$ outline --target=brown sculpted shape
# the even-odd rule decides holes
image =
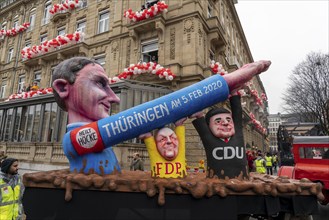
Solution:
[[[165,205],[165,194],[190,194],[195,198],[199,198],[215,196],[225,197],[229,195],[269,195],[273,196],[292,195],[306,195],[317,196],[318,200],[323,200],[322,188],[321,184],[312,182],[306,179],[300,180],[296,180],[274,176],[251,173],[249,180],[229,179],[207,178],[205,173],[191,173],[184,178],[152,178],[149,171],[124,171],[115,175],[106,175],[102,176],[95,174],[88,175],[76,173],[70,173],[68,169],[63,170],[59,170],[24,174],[23,184],[27,187],[33,187],[58,188],[65,189],[65,201],[71,201],[73,190],[84,190],[82,189],[94,190],[126,192],[144,192],[150,197],[155,197],[158,193],[158,205]]]

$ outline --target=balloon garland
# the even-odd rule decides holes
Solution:
[[[30,98],[41,95],[49,94],[53,94],[53,90],[50,86],[50,88],[40,89],[35,91],[31,91],[19,93],[17,93],[10,95],[6,101],[12,100],[15,99],[25,99]]]
[[[253,82],[247,82],[246,85],[249,89],[256,102],[259,106],[263,107],[263,101],[261,100],[267,101],[267,99],[265,93],[261,93],[261,99],[258,94],[258,91],[254,89],[251,89],[252,83]],[[224,70],[223,65],[218,62],[214,62],[216,61],[212,60],[210,66],[211,69],[214,74],[219,74],[223,76],[223,75],[228,74],[228,72]],[[261,133],[266,134],[267,132],[266,128],[264,128],[258,120],[257,120],[252,112],[251,111],[249,115],[251,119],[251,123],[255,126],[255,128],[261,132]],[[239,90],[238,91],[238,95],[242,96],[246,96],[247,94],[248,93],[244,90],[246,89],[241,89]],[[241,104],[244,106],[247,104],[245,102]]]
[[[263,101],[267,101],[267,97],[266,97],[265,93],[262,93],[260,98],[258,92],[258,91],[254,89],[251,89],[252,83],[253,82],[250,82],[246,83],[246,85],[249,89],[256,102],[256,104],[262,107],[263,107]],[[223,76],[223,75],[228,74],[227,71],[224,70],[223,65],[218,62],[214,62],[216,61],[212,60],[210,66],[211,69],[214,74],[219,74]],[[242,89],[238,91],[238,94],[241,96],[246,96],[247,94],[245,90],[243,89]]]
[[[151,74],[158,75],[161,80],[163,78],[170,81],[174,79],[177,75],[173,74],[169,68],[165,68],[155,62],[142,62],[144,63],[132,64],[127,68],[124,69],[124,72],[120,73],[119,75],[112,78],[110,78],[110,83],[115,83],[125,79],[129,79],[130,77],[134,75],[138,75],[146,73]]]
[[[254,125],[256,129],[265,135],[266,133],[267,135],[267,129],[263,127],[259,121],[257,120],[256,119],[253,113],[251,111],[249,115],[251,119],[251,121],[250,122]]]
[[[129,20],[134,22],[141,21],[146,19],[151,18],[163,12],[167,12],[168,5],[163,1],[160,1],[158,2],[149,8],[140,11],[134,12],[133,13],[132,9],[128,9],[127,11],[124,11],[124,15],[123,16]]]
[[[226,74],[228,74],[228,72],[224,70],[223,65],[218,62],[214,62],[216,61],[212,60],[210,66],[211,69],[214,74],[220,74],[222,76]]]
[[[13,37],[20,33],[25,31],[26,30],[27,30],[30,25],[30,23],[26,22],[28,23],[23,23],[23,25],[20,25],[16,27],[14,27],[10,30],[1,29],[0,32],[0,37],[5,36],[9,37]]]
[[[79,0],[67,0],[62,4],[54,4],[52,8],[48,11],[53,15],[59,13],[65,12],[69,10],[72,10],[76,8],[81,6],[82,4],[83,3]]]
[[[252,82],[248,82],[247,84],[246,82],[246,85],[249,89],[251,94],[256,102],[256,104],[260,106],[260,107],[264,107],[264,102],[268,101],[267,100],[266,94],[264,93],[260,94],[262,95],[260,97],[259,94],[257,90],[253,88],[251,87],[253,87],[253,83]]]
[[[57,48],[58,47],[71,43],[75,43],[79,42],[83,40],[84,33],[80,32],[76,32],[72,34],[60,35],[53,39],[48,41],[43,42],[42,44],[37,46],[35,45],[31,47],[26,47],[21,50],[22,59],[24,60],[33,58],[34,57],[38,56],[38,55],[47,53]]]

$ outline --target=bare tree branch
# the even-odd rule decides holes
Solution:
[[[289,84],[287,89],[283,98],[285,104],[284,108],[288,113],[301,114],[305,117],[307,117],[310,122],[314,122],[313,119],[314,117],[319,124],[324,134],[329,135],[329,54],[325,54],[312,52],[307,55],[306,59],[296,66],[289,78]]]

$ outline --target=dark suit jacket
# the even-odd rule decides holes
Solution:
[[[221,178],[229,177],[230,178],[235,178],[239,176],[248,178],[248,172],[245,148],[244,143],[242,121],[242,109],[241,105],[240,96],[232,96],[230,99],[232,114],[235,130],[235,135],[231,137],[228,143],[226,143],[221,139],[214,136],[209,128],[204,117],[196,119],[192,122],[202,140],[206,152],[207,160],[207,176],[212,177],[215,175]]]

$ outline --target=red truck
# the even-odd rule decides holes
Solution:
[[[287,176],[293,179],[299,179],[306,178],[314,182],[320,182],[323,186],[323,192],[325,199],[322,204],[329,204],[329,136],[295,136],[293,140],[293,147],[292,147],[294,158],[295,166],[281,166],[278,172],[278,176]]]

